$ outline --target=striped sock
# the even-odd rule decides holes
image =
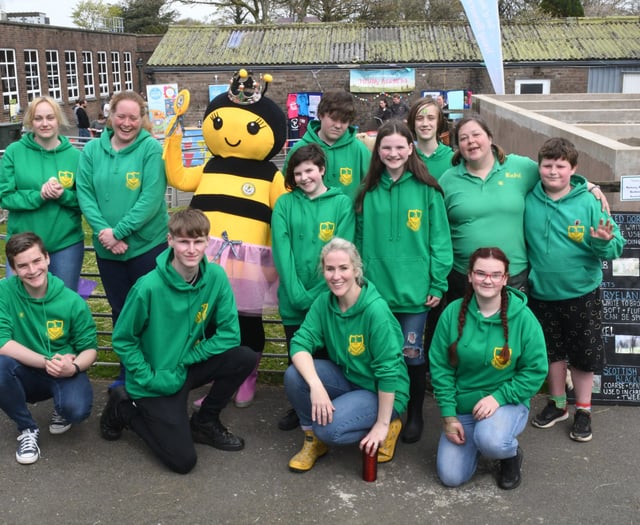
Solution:
[[[576,403],[576,410],[583,410],[589,412],[593,411],[592,410],[592,408],[591,404],[582,404]]]

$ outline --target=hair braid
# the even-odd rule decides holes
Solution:
[[[507,318],[508,302],[508,296],[507,287],[503,286],[501,293],[501,304],[500,313],[505,341],[501,354],[500,358],[500,362],[505,365],[509,362],[510,356],[510,352],[508,340],[508,322]]]
[[[449,362],[452,367],[457,367],[458,363],[457,345],[462,335],[466,320],[466,316],[469,303],[473,294],[473,289],[471,285],[467,286],[458,317],[458,335],[456,340],[448,347],[448,356]]]

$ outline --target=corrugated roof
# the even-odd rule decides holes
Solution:
[[[359,64],[394,64],[476,62],[483,61],[469,24],[447,22],[439,23],[407,22],[372,26],[349,23],[316,23],[281,25],[204,26],[171,26],[147,64],[153,67],[216,67],[249,65],[284,66]],[[613,17],[545,20],[502,25],[503,57],[506,62],[572,61],[640,59],[640,19],[636,17]]]

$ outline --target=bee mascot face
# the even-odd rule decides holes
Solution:
[[[212,100],[205,113],[202,127],[205,143],[213,155],[224,158],[235,158],[251,160],[269,160],[282,148],[286,139],[286,120],[282,111],[273,101],[262,96],[250,76],[244,78],[239,74],[233,81],[229,93],[223,93]]]

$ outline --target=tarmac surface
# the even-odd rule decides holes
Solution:
[[[435,401],[428,395],[425,404],[426,429],[420,442],[408,446],[399,441],[394,460],[378,467],[378,480],[370,484],[361,480],[361,455],[356,445],[332,449],[306,474],[291,473],[287,467],[288,459],[299,450],[303,440],[300,430],[284,432],[277,429],[277,420],[287,407],[283,387],[259,384],[255,402],[247,408],[228,407],[222,414],[223,422],[247,441],[243,452],[225,452],[197,444],[198,464],[189,475],[174,474],[157,461],[134,433],[126,431],[120,441],[108,442],[99,438],[98,419],[106,400],[106,381],[93,381],[96,396],[91,419],[58,436],[49,435],[47,427],[52,406],[50,400],[33,406],[33,413],[41,427],[41,459],[33,465],[23,466],[15,461],[16,433],[14,424],[0,412],[0,524],[275,524],[279,523],[324,524],[461,524],[640,524],[640,414],[638,406],[595,406],[593,418],[594,439],[588,443],[574,443],[568,436],[572,417],[545,431],[528,426],[520,437],[524,455],[522,485],[513,491],[503,491],[496,486],[494,464],[482,460],[478,472],[468,484],[452,490],[441,486],[435,472],[435,453],[441,425]],[[532,401],[532,413],[542,408],[547,401],[540,395]],[[194,400],[203,389],[191,392]]]

